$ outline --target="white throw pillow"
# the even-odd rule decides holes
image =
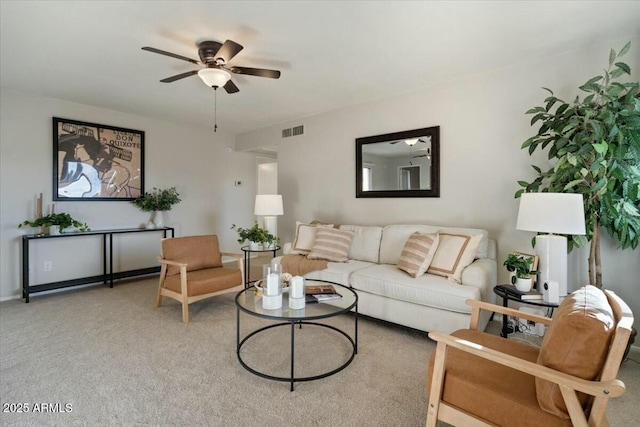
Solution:
[[[335,262],[344,262],[348,261],[348,255],[349,249],[354,233],[350,231],[336,229],[334,228],[318,227],[313,247],[307,256],[308,259],[322,259]]]
[[[320,227],[332,228],[334,224],[308,224],[297,221],[296,224],[296,235],[291,248],[290,254],[305,255],[309,254],[313,246],[315,241],[317,228]]]
[[[397,264],[397,268],[406,272],[411,276],[415,278],[423,275],[427,270],[432,261],[438,246],[439,236],[437,233],[431,234],[424,234],[416,232],[410,236],[405,245]]]
[[[474,261],[475,255],[483,236],[480,234],[473,236],[458,234],[439,233],[439,241],[437,249],[430,266],[426,272],[446,277],[451,280],[461,284],[462,273],[464,269]]]

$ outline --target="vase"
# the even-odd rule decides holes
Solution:
[[[58,225],[52,225],[48,227],[49,229],[49,235],[60,235],[60,226]]]
[[[249,249],[252,251],[257,251],[262,250],[262,244],[258,242],[249,241]]]
[[[154,211],[152,218],[152,221],[156,228],[162,228],[165,226],[164,219],[164,212],[162,211]]]

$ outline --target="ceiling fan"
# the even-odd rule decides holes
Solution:
[[[229,65],[228,62],[238,54],[243,48],[243,46],[231,40],[226,40],[223,44],[215,41],[203,41],[198,44],[198,53],[200,61],[176,54],[151,47],[142,47],[143,50],[168,56],[198,65],[204,66],[204,68],[190,71],[176,75],[160,80],[160,82],[169,83],[198,74],[205,84],[216,89],[219,87],[224,87],[225,91],[230,94],[239,92],[238,88],[231,79],[231,73],[278,79],[281,71],[258,68],[254,68]]]
[[[426,137],[426,140],[421,138],[412,138],[401,140],[394,141],[390,142],[391,145],[396,144],[400,142],[405,142],[408,146],[412,146],[419,142],[422,143],[426,143],[431,141],[431,136],[427,136],[429,137]]]

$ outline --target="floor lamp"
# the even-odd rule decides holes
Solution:
[[[254,215],[263,216],[263,227],[271,234],[275,237],[277,237],[277,220],[276,216],[283,215],[283,207],[282,196],[269,194],[270,195],[256,195],[254,213]]]
[[[520,200],[516,229],[520,230],[549,233],[536,236],[536,253],[539,257],[539,285],[552,281],[558,282],[560,296],[567,296],[567,238],[553,233],[569,235],[585,235],[585,220],[582,194],[562,193],[522,193]]]

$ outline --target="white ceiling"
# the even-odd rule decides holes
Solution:
[[[194,64],[141,50],[144,45],[197,59],[197,41],[231,39],[246,47],[229,64],[282,70],[280,80],[236,75],[232,77],[241,92],[230,95],[221,90],[217,95],[219,131],[239,133],[318,113],[407,92],[499,68],[634,35],[640,31],[640,1],[406,1],[272,1],[250,2],[162,1],[0,1],[0,87],[136,114],[212,128],[215,93],[194,76],[165,85],[158,80],[197,68]]]

